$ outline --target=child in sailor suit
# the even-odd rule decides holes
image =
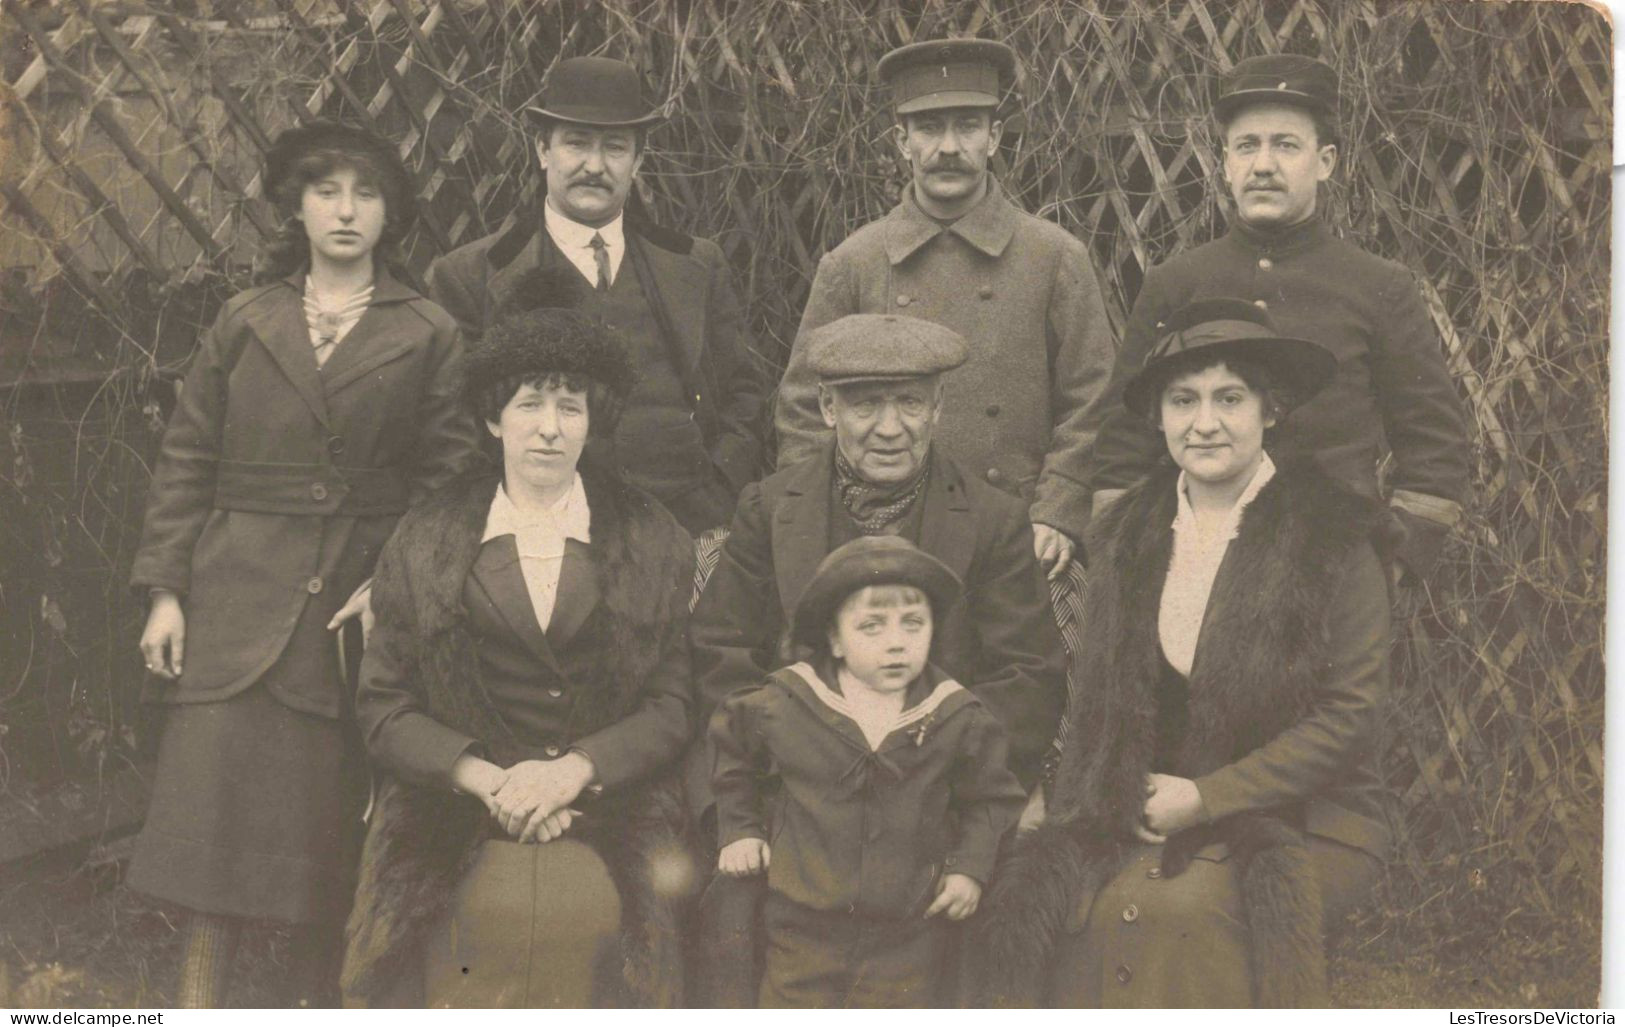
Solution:
[[[721,873],[737,876],[766,872],[769,893],[762,913],[767,955],[759,1001],[763,1007],[905,1007],[934,1004],[949,925],[974,913],[1003,834],[1016,823],[1025,797],[1006,761],[1006,736],[996,719],[971,693],[928,663],[935,612],[947,612],[961,588],[951,569],[897,536],[855,539],[828,555],[796,608],[791,631],[814,655],[730,696],[711,720]]]

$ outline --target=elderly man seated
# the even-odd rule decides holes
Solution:
[[[938,627],[934,662],[986,702],[1010,734],[1012,768],[1030,791],[1036,783],[1065,700],[1065,659],[1045,580],[1035,561],[1030,522],[1022,502],[962,472],[950,455],[931,444],[942,397],[942,375],[966,361],[968,344],[956,331],[902,315],[848,315],[819,328],[806,341],[808,363],[819,379],[819,407],[835,438],[821,452],[752,485],[743,491],[720,560],[697,604],[692,623],[694,673],[703,725],[726,695],[794,661],[784,641],[786,617],[822,558],[839,545],[863,535],[899,534],[949,565],[965,583],[965,595]],[[710,757],[701,741],[688,766],[689,797],[696,815],[710,807]]]

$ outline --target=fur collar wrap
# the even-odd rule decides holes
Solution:
[[[1212,592],[1190,681],[1186,728],[1175,752],[1156,754],[1157,687],[1164,670],[1157,625],[1162,591],[1172,552],[1177,470],[1165,468],[1117,501],[1091,530],[1091,564],[1074,707],[1068,711],[1072,733],[1055,780],[1047,823],[1019,841],[994,879],[980,929],[977,991],[983,1004],[1025,1004],[1040,1000],[1057,936],[1083,901],[1111,880],[1136,842],[1133,830],[1143,808],[1145,776],[1153,770],[1193,779],[1223,767],[1266,743],[1305,715],[1329,646],[1327,616],[1355,548],[1368,542],[1373,519],[1371,506],[1302,461],[1284,468],[1247,507]],[[1204,844],[1224,840],[1238,865],[1252,954],[1254,999],[1260,1007],[1326,1004],[1321,903],[1301,828],[1303,811],[1297,806],[1240,814],[1175,835],[1163,849],[1163,874],[1177,875]]]
[[[486,477],[452,486],[407,513],[379,558],[373,592],[379,632],[406,675],[420,688],[428,715],[480,741],[493,762],[506,766],[526,756],[481,683],[479,658],[462,606],[463,585],[481,547],[481,537],[498,478]],[[448,898],[488,833],[489,816],[478,800],[446,790],[414,786],[380,771],[349,929],[342,982],[346,995],[374,1005],[415,1004],[423,931],[443,912]],[[581,472],[592,516],[590,556],[600,587],[599,605],[581,630],[602,640],[603,656],[593,680],[582,681],[570,731],[577,737],[609,725],[636,710],[644,680],[687,623],[680,614],[693,586],[693,543],[656,502],[607,473],[591,471],[584,460]],[[571,834],[598,850],[622,895],[623,993],[604,997],[607,1004],[669,1006],[681,1000],[676,908],[679,897],[651,879],[651,871],[691,852],[676,780],[664,778],[603,795]]]

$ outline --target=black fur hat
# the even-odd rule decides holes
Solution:
[[[598,319],[572,308],[576,289],[568,276],[579,277],[571,267],[554,274],[537,270],[518,283],[511,301],[499,308],[495,320],[478,342],[470,345],[463,364],[463,396],[471,408],[478,409],[481,396],[493,385],[514,377],[559,374],[587,377],[606,388],[615,399],[625,401],[635,380],[634,366],[622,340]]]

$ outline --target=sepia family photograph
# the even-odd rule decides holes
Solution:
[[[555,1008],[1595,1008],[1607,1002],[1603,966],[1605,620],[1614,24],[1598,3],[1532,0],[2,0],[0,14],[0,1006],[20,1010]]]

